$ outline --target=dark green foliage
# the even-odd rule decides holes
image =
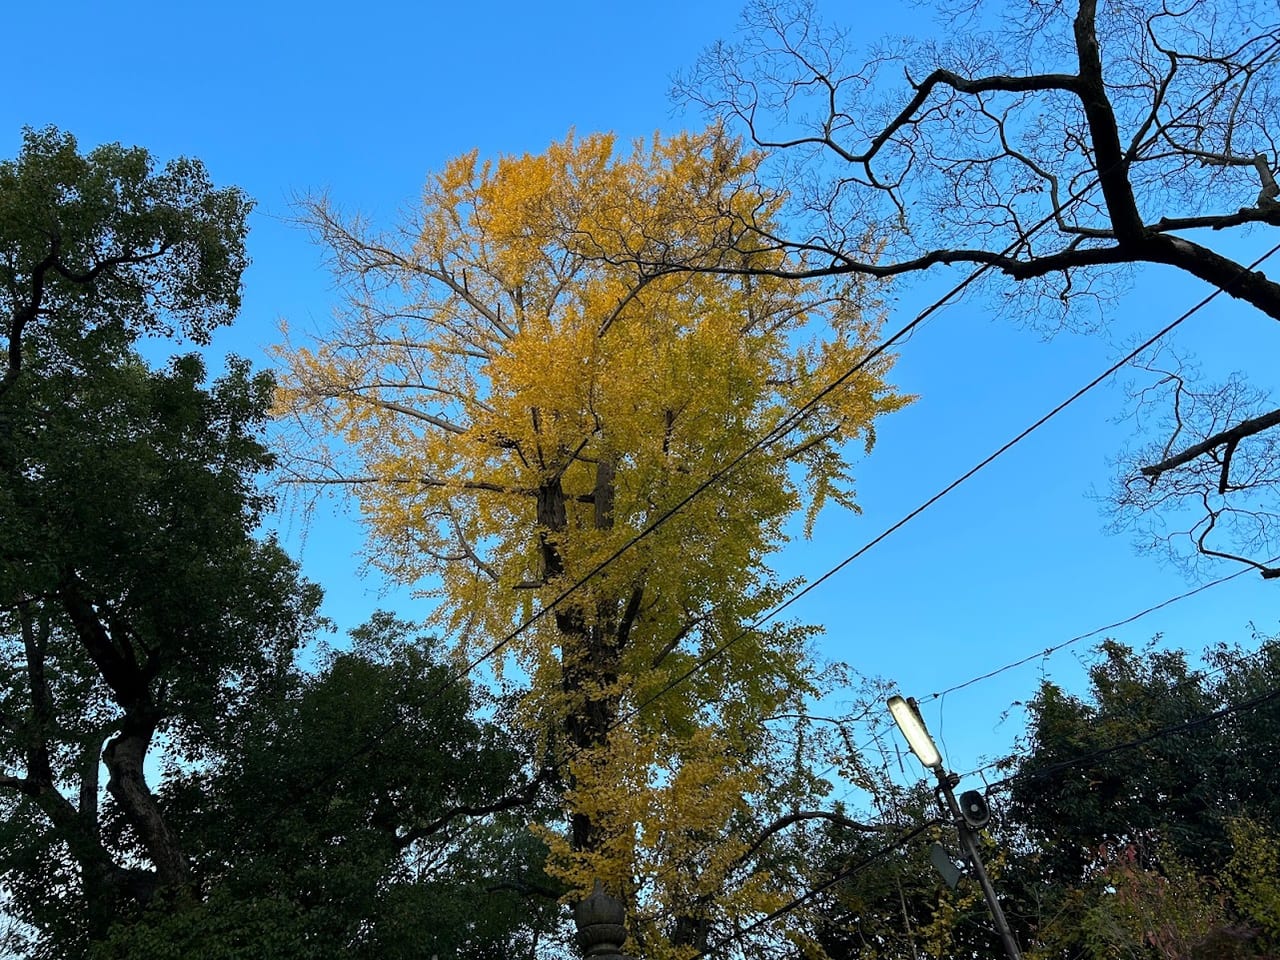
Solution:
[[[1138,652],[1108,640],[1091,672],[1089,697],[1074,697],[1047,681],[1029,705],[1031,720],[1026,755],[1012,759],[1004,841],[1016,854],[1009,881],[1030,941],[1041,940],[1051,956],[1106,956],[1133,940],[1136,957],[1159,943],[1192,956],[1268,956],[1270,940],[1251,918],[1259,897],[1270,896],[1251,882],[1231,880],[1262,854],[1240,843],[1256,829],[1273,838],[1280,830],[1280,776],[1271,758],[1280,721],[1280,698],[1262,699],[1280,689],[1280,652],[1274,640],[1264,640],[1257,654],[1219,646],[1205,653],[1205,668],[1192,670],[1181,651]]]
[[[206,343],[212,330],[233,320],[240,304],[240,278],[247,263],[244,247],[249,200],[237,189],[214,189],[200,161],[178,158],[157,173],[146,150],[110,144],[81,155],[73,136],[51,129],[25,132],[20,157],[0,164],[0,306],[10,322],[30,323],[46,333],[35,332],[51,355],[73,361],[88,332],[99,329],[171,335],[178,330],[197,342]],[[26,332],[9,326],[11,340]]]
[[[189,839],[207,897],[177,905],[165,904],[134,925],[117,929],[97,957],[283,957],[531,957],[536,933],[554,929],[558,920],[557,893],[540,869],[545,851],[515,816],[475,821],[457,814],[519,790],[524,781],[519,746],[493,724],[477,720],[475,694],[467,684],[446,684],[449,674],[430,641],[411,635],[409,625],[381,613],[354,634],[354,649],[329,656],[323,670],[314,675],[294,674],[275,696],[259,701],[242,715],[217,761],[196,773],[176,778],[167,792],[171,813]]]
[[[0,164],[0,335],[4,341],[4,372],[0,379],[0,653],[0,784],[12,823],[27,827],[7,836],[0,863],[18,917],[46,935],[41,950],[66,955],[163,890],[189,891],[192,878],[181,838],[170,829],[147,779],[148,752],[159,737],[188,752],[309,632],[319,597],[275,544],[253,537],[263,502],[253,486],[271,460],[260,438],[273,385],[238,362],[211,388],[196,357],[179,358],[165,371],[149,370],[133,349],[140,336],[177,330],[200,342],[238,309],[248,203],[238,191],[213,189],[198,162],[178,160],[156,173],[145,151],[108,145],[81,156],[70,135],[27,131],[19,158]]]
[[[1090,698],[1073,697],[1046,681],[1030,705],[1029,753],[1017,763],[1009,800],[1008,815],[1053,853],[1045,868],[1067,880],[1084,876],[1102,845],[1144,844],[1156,836],[1178,856],[1207,872],[1221,869],[1231,854],[1226,825],[1231,818],[1245,816],[1280,825],[1279,777],[1274,766],[1265,762],[1280,726],[1280,706],[1274,701],[1210,723],[1198,719],[1280,686],[1280,654],[1268,644],[1254,657],[1242,657],[1240,651],[1221,647],[1207,653],[1205,670],[1192,670],[1180,651],[1153,651],[1143,654],[1109,641],[1101,647],[1102,657],[1092,668]],[[1113,746],[1150,737],[1146,742],[1114,751]]]
[[[156,173],[145,151],[108,145],[81,156],[67,134],[28,131],[20,158],[0,165],[0,511],[0,882],[9,919],[25,924],[24,952],[34,957],[530,956],[534,938],[557,923],[556,891],[543,889],[542,848],[524,829],[519,806],[537,799],[537,786],[527,789],[520,745],[476,715],[484,705],[467,685],[446,686],[441,652],[385,614],[357,632],[355,646],[308,673],[294,662],[317,628],[320,594],[272,539],[256,535],[268,499],[260,487],[274,460],[262,441],[274,382],[236,359],[211,386],[197,356],[178,356],[163,369],[150,369],[135,349],[140,336],[179,332],[201,343],[238,308],[248,202],[235,190],[213,190],[198,162],[178,160]]]
[[[169,757],[189,762],[210,756],[248,702],[277,686],[298,645],[309,635],[320,595],[273,542],[253,537],[262,502],[253,482],[271,460],[258,438],[270,398],[271,382],[235,361],[226,377],[207,389],[199,360],[181,357],[166,371],[150,371],[134,356],[72,374],[46,364],[39,352],[5,398],[19,459],[0,479],[8,509],[0,538],[0,641],[14,669],[0,688],[0,754],[5,770],[25,771],[6,784],[23,798],[13,816],[28,825],[0,854],[21,918],[61,939],[97,935],[162,889],[190,886],[185,838],[168,824],[163,804],[147,783],[145,764],[159,742]],[[72,897],[47,881],[71,867],[98,876]],[[106,761],[106,795],[98,796],[98,755]],[[41,857],[20,849],[36,835]],[[67,910],[80,897],[83,911]]]

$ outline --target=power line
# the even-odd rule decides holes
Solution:
[[[906,337],[929,317],[991,269],[990,264],[983,264],[815,395],[707,478],[686,496],[670,507],[539,610],[478,657],[467,663],[456,677],[451,677],[440,691],[464,678],[474,669],[509,645],[514,639],[551,611],[636,544],[660,527],[701,494],[735,470],[749,455],[776,442],[801,423],[809,411],[892,345]],[[721,655],[724,651],[796,601],[928,508],[1086,393],[1237,281],[1233,281],[1214,291],[1146,343],[1049,413],[1026,430],[852,555],[757,620],[745,630],[701,659],[688,671],[675,679],[641,704],[623,719],[629,719]],[[1061,209],[1078,202],[1096,187],[1102,174],[1070,194]],[[1057,210],[1031,226],[1023,239],[1034,235],[1058,217]],[[1251,270],[1280,249],[1278,245],[1245,269]],[[1016,248],[1023,240],[1016,240],[1004,250],[1005,255]],[[1190,111],[1206,99],[1207,95],[1186,108]],[[608,730],[616,728],[617,720]]]
[[[730,647],[758,630],[765,623],[913,519],[1097,386],[1228,289],[1229,284],[1213,291],[1128,354],[1074,393],[979,463],[817,579],[772,608],[747,627],[703,657],[628,712],[617,717],[606,729],[606,734],[639,714],[647,707],[726,653]],[[1168,605],[1233,579],[1249,571],[1241,570],[1157,604],[1114,624],[1102,627],[1064,642],[1046,651],[958,685],[954,689],[959,689],[1076,642],[1115,626],[1134,621]],[[1246,268],[1250,271],[1280,250],[1278,244]],[[579,749],[571,752],[555,765],[569,763],[583,751]],[[951,690],[931,695],[937,699]]]
[[[753,622],[750,626],[700,660],[688,671],[657,692],[633,711],[632,716],[718,657],[731,646],[775,616],[906,524],[1098,385],[1237,282],[1245,273],[1254,269],[1280,249],[1278,244],[1224,284],[1220,286],[1148,340],[992,454],[843,561]],[[881,346],[887,346],[914,328],[928,316],[993,267],[984,263]],[[1102,174],[1100,170],[1099,177],[1070,194],[1063,208],[1082,199],[1099,184]],[[1028,229],[1024,239],[1031,237],[1057,218],[1056,212],[1043,218]],[[1184,116],[1209,98],[1207,93],[1185,109]],[[1020,239],[1004,249],[1006,255],[1021,244]],[[819,398],[845,379],[841,379],[819,394]],[[1148,137],[1142,149],[1157,138],[1153,135]]]
[[[758,632],[760,627],[911,521],[1099,385],[1205,306],[1233,284],[1229,283],[1211,292],[1124,357],[1109,367],[995,451],[823,574],[762,615],[733,637],[695,662],[693,666],[670,681],[614,724],[633,717],[679,684],[716,660],[735,644],[752,633]],[[1236,278],[1253,269],[1280,250],[1279,243],[1241,271]]]
[[[1188,319],[1228,288],[1229,284],[1213,291],[1126,356],[1078,390],[1034,423],[943,489],[811,583],[768,611],[749,626],[699,660],[629,712],[616,719],[609,730],[638,715],[648,706],[720,657],[732,646],[757,630],[765,623],[896,531],[1093,389],[1184,321]],[[1115,623],[1078,636],[1023,660],[962,683],[953,688],[931,695],[930,699],[938,698],[955,689],[960,689],[1116,626],[1131,622],[1178,601],[1233,579],[1249,571],[1242,570],[1171,598]],[[1252,270],[1280,250],[1278,244],[1245,269]],[[573,752],[565,761],[571,760],[578,752]]]
[[[816,394],[708,477],[683,498],[667,509],[568,587],[479,656],[465,665],[457,679],[462,679],[474,669],[498,653],[635,545],[662,526],[697,497],[732,473],[753,453],[775,443],[801,423],[813,408],[891,346],[905,339],[929,317],[995,267],[985,262],[978,266],[920,313]],[[1105,171],[1098,171],[1097,177],[1071,191],[1059,207],[1036,222],[1001,251],[1001,256],[1009,255],[1051,223],[1055,223],[1068,207],[1081,201],[1099,185],[1103,176],[1129,161],[1123,157]],[[1179,116],[1185,116],[1210,98],[1207,92],[1185,108]],[[1144,149],[1159,138],[1153,132],[1138,149]],[[1273,253],[1275,249],[1246,269],[1251,270]],[[1205,299],[1210,300],[1225,288],[1220,287]],[[1268,49],[1255,55],[1255,60],[1265,55]],[[968,478],[962,476],[956,485]],[[881,538],[893,532],[889,529]]]
[[[1036,660],[1044,659],[1065,648],[1113,629],[1130,624],[1171,605],[1252,572],[1253,568],[1242,568],[1231,574],[1224,576],[1147,607],[1127,617],[1078,635],[1012,662],[918,699],[920,703],[930,702],[989,679]]]
[[[1128,624],[1179,601],[1252,572],[1252,568],[1243,568],[1234,573],[1217,579],[1148,607],[1130,616],[1079,635],[996,669],[920,698],[921,703],[944,697],[950,693],[967,687],[1056,652],[1066,647],[1119,626]],[[1258,649],[1208,670],[1197,671],[1180,682],[1162,691],[1148,691],[1140,698],[1142,703],[1149,702],[1159,696],[1170,694],[1192,683],[1199,682],[1235,666],[1244,665],[1266,653],[1280,648],[1280,642],[1272,641],[1261,645]],[[998,758],[964,772],[961,777],[978,775],[1005,763],[1008,758]],[[859,754],[865,753],[869,747],[879,744],[881,738],[878,733],[857,747]],[[1271,563],[1280,561],[1280,555],[1266,562]],[[888,770],[887,762],[879,768],[883,771]]]
[[[990,264],[982,264],[836,378],[702,481],[691,492],[663,511],[653,520],[481,654],[465,663],[461,669],[450,675],[434,695],[438,696],[451,685],[462,680],[476,668],[497,654],[633,547],[662,526],[702,493],[731,474],[753,453],[777,442],[802,422],[811,410],[893,345],[904,339],[929,317],[993,268]],[[863,553],[913,518],[985,466],[983,462],[863,548]],[[1023,237],[1010,243],[1001,253],[1006,256],[1057,218],[1062,210],[1056,210],[1029,227]],[[768,617],[774,616],[853,560],[855,555],[827,573],[774,610]],[[1100,172],[1099,177],[1071,192],[1063,204],[1062,209],[1083,199],[1099,184]],[[1218,288],[1193,309],[1192,313],[1225,288]],[[1019,440],[1020,435],[988,459],[994,459]],[[1097,384],[1091,384],[1081,392],[1086,392]],[[1055,409],[1044,420],[1057,415]],[[1181,322],[1185,316],[1172,324],[1169,329]],[[1026,434],[1039,427],[1038,422]],[[1192,109],[1205,98],[1187,108]],[[1246,269],[1253,269],[1260,260]],[[1064,406],[1078,398],[1072,397]]]
[[[993,267],[983,264],[869,353],[739,453],[584,574],[545,605],[477,657],[467,661],[459,671],[452,673],[431,696],[437,697],[503,649],[644,538],[656,531],[698,496],[736,470],[751,454],[777,442],[802,423],[810,411],[896,342],[901,341],[929,317]],[[757,620],[751,626],[697,662],[691,670],[681,675],[622,719],[628,719],[722,654],[726,649],[763,624],[925,510],[1118,369],[1118,365],[1072,397],[871,542]],[[1009,253],[1054,220],[1068,205],[1077,203],[1097,186],[1097,179],[1070,193],[1063,206],[1030,227],[1027,232],[1004,249]],[[1216,290],[1119,365],[1122,365],[1222,292],[1225,287]],[[401,722],[399,718],[350,755],[347,762],[376,747],[378,741]],[[1277,247],[1247,269],[1251,269],[1276,251]],[[310,788],[322,786],[332,775]]]
[[[710,655],[701,659],[689,670],[677,677],[626,715],[617,719],[607,729],[615,729],[618,724],[639,714],[642,710],[679,684],[719,657],[731,646],[775,616],[806,593],[813,589],[851,562],[911,520],[1005,452],[1095,387],[1154,343],[1206,305],[1222,292],[1233,284],[1235,280],[1214,291],[1181,316],[1164,328],[1136,350],[1076,393],[993,454],[915,510],[835,567],[829,570],[821,577],[767,613],[727,642],[713,650]],[[1190,591],[1139,613],[1132,617],[1111,626],[1121,625],[1135,620],[1169,604],[1231,579],[1247,571],[1242,571]],[[894,341],[904,332],[912,330],[927,314],[943,304],[953,295],[954,290],[936,304],[888,341],[885,345]],[[748,931],[796,907],[815,891],[811,891],[808,895],[797,900],[780,911],[777,911],[748,928]],[[965,279],[958,289],[962,289],[983,274],[988,267],[984,266]],[[1252,270],[1280,249],[1278,245],[1245,269]],[[1079,641],[1094,634],[1086,634],[1067,642],[1054,649]],[[1033,234],[1049,222],[1048,218],[1031,229]],[[1019,664],[1013,664],[992,673],[994,675]],[[1038,654],[1030,658],[1035,660],[1035,656],[1046,656],[1054,651],[1052,649],[1042,654]],[[719,949],[731,942],[732,940],[717,944],[715,949]],[[1075,202],[1080,197],[1072,196],[1068,202]],[[676,509],[683,507],[689,500],[680,503]],[[1108,626],[1100,628],[1094,633],[1111,628]],[[935,695],[935,697],[944,696],[947,691]],[[696,956],[705,956],[708,951],[704,951]],[[575,753],[565,759],[572,759]],[[1088,190],[1092,189],[1094,185],[1089,185]],[[972,682],[977,682],[979,678],[975,678]],[[694,495],[701,491],[701,487]]]
[[[1195,671],[1175,684],[1159,689],[1146,688],[1140,695],[1126,699],[1121,704],[1129,716],[1137,718],[1139,708],[1162,699],[1167,699],[1184,689],[1230,669],[1247,666],[1271,653],[1280,649],[1280,640],[1273,639],[1260,645],[1257,649],[1233,658],[1223,657],[1224,661],[1212,669]],[[966,777],[980,774],[988,770],[1004,765],[1010,758],[999,758],[968,771],[960,776]],[[1252,572],[1247,569],[1240,572]]]
[[[462,681],[475,669],[510,645],[514,640],[557,607],[626,552],[662,526],[697,497],[733,472],[753,453],[779,441],[803,421],[808,412],[893,345],[901,340],[991,268],[983,264],[959,282],[808,400],[759,437],[695,487],[690,493],[668,508],[545,605],[506,634],[479,656],[465,662],[461,668],[451,672],[429,696],[434,699],[440,696],[453,685]],[[375,748],[380,740],[402,722],[398,717],[346,757],[343,765]],[[334,770],[316,783],[310,784],[279,808],[281,813],[307,793],[322,786],[336,776],[342,765],[335,765]],[[1052,219],[1047,218],[1032,229],[1040,229]]]
[[[690,492],[661,513],[549,602],[521,623],[483,653],[466,664],[459,675],[460,679],[504,649],[519,636],[544,617],[633,547],[664,525],[696,498],[734,472],[752,454],[778,442],[803,422],[811,410],[896,343],[906,337],[929,317],[991,268],[984,264],[950,289],[888,338],[879,343],[863,357],[719,468],[710,474]]]
[[[605,734],[637,716],[647,707],[720,657],[732,646],[761,627],[806,594],[834,576],[838,572],[926,510],[1081,398],[1228,289],[1233,284],[1229,283],[1211,292],[1132,351],[1093,379],[998,449],[842,561],[828,570],[824,574],[769,610],[750,625],[697,661],[690,668],[671,680],[656,692],[626,713],[619,716],[607,727]],[[1247,571],[1237,571],[1236,573],[1187,592],[1141,612],[1121,622],[1131,622],[1160,608],[1231,579]],[[578,583],[583,583],[637,541],[647,531],[642,531]],[[714,481],[710,478],[696,490],[664,515],[659,521],[668,519]],[[553,769],[559,769],[585,751],[579,746],[553,764]],[[1252,270],[1280,250],[1279,243],[1244,269]],[[788,912],[824,887],[809,893],[781,912]],[[750,447],[748,451],[766,446],[768,434]],[[923,314],[902,329],[907,330],[922,320]],[[1085,635],[1062,643],[1060,647],[1084,639]],[[576,584],[561,595],[557,602],[576,588]],[[756,924],[766,922],[779,914],[775,913]],[[739,463],[746,455],[745,451],[732,464]],[[976,678],[961,685],[966,686],[984,678]],[[878,349],[884,349],[894,338],[890,338]],[[1009,666],[994,671],[992,675],[1013,667]],[[1101,627],[1093,634],[1110,628]],[[504,642],[515,638],[513,633]],[[948,690],[935,695],[941,697]],[[828,390],[836,388],[834,383]],[[969,279],[976,277],[976,272]]]
[[[1133,350],[1093,379],[998,449],[825,573],[759,617],[751,624],[698,660],[688,669],[675,677],[629,711],[616,718],[606,729],[606,734],[634,717],[683,682],[721,657],[734,645],[753,633],[770,620],[926,510],[1107,379],[1204,307],[1233,284],[1229,283],[1214,290]],[[1159,608],[1235,577],[1247,570],[1232,575],[1195,589],[1133,616],[1126,622],[1130,622]],[[1252,270],[1280,250],[1278,243],[1241,272]],[[578,756],[583,750],[578,748],[556,763],[557,768]]]
[[[1135,748],[1165,737],[1180,735],[1235,714],[1253,709],[1280,698],[1280,688],[1276,688],[1259,695],[1190,720],[1168,725],[1141,736],[1076,757],[1052,764],[1042,769],[1015,774],[989,785],[990,790],[1003,789],[1018,781],[1046,779],[1066,770],[1115,753]]]
[[[881,847],[871,854],[841,870],[825,881],[764,916],[756,920],[724,939],[694,955],[690,960],[699,960],[703,957],[714,956],[720,951],[766,925],[794,911],[830,888],[870,866],[886,855],[904,846],[921,834],[942,822],[936,818],[923,823],[900,835],[896,839]]]

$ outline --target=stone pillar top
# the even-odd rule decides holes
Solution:
[[[627,936],[625,923],[626,913],[624,902],[606,892],[597,878],[592,893],[574,906],[574,921],[578,931],[577,940],[585,958],[592,960],[633,960],[621,952]]]

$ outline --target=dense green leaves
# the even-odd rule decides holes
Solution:
[[[69,135],[28,132],[20,158],[0,165],[0,325],[8,341],[0,394],[0,876],[7,915],[21,924],[1,945],[38,957],[276,957],[528,955],[559,919],[556,896],[541,872],[542,848],[522,825],[520,806],[536,801],[541,782],[527,778],[523,748],[477,712],[498,710],[465,686],[448,686],[441,651],[387,615],[357,631],[354,647],[303,670],[294,658],[316,635],[320,594],[272,539],[258,536],[265,473],[274,462],[262,439],[274,382],[235,358],[212,385],[198,356],[179,356],[155,370],[134,349],[140,336],[178,332],[202,342],[238,308],[247,202],[236,190],[214,190],[197,162],[178,160],[156,173],[145,151],[108,145],[81,156]]]
[[[1280,654],[1274,640],[1266,640],[1255,655],[1220,646],[1205,653],[1205,668],[1193,671],[1180,651],[1141,652],[1107,641],[1090,673],[1090,697],[1075,697],[1046,681],[1032,702],[1028,755],[1015,764],[1008,807],[1010,843],[1019,853],[1024,887],[1042,906],[1030,932],[1056,957],[1088,950],[1092,956],[1143,955],[1143,944],[1163,950],[1168,957],[1263,956],[1276,945],[1274,934],[1256,920],[1257,906],[1275,895],[1258,882],[1257,867],[1275,855],[1257,842],[1258,831],[1271,836],[1280,827],[1279,778],[1270,759],[1280,714],[1274,694],[1280,687]]]
[[[203,368],[193,357],[176,360],[167,371],[149,371],[135,356],[114,364],[105,358],[76,376],[49,369],[40,353],[5,398],[18,462],[0,477],[7,508],[0,544],[0,642],[15,670],[6,674],[0,704],[6,722],[1,741],[7,785],[40,811],[31,827],[54,831],[50,855],[69,857],[85,872],[91,860],[102,873],[102,891],[80,890],[96,931],[127,902],[144,903],[156,887],[189,887],[185,841],[172,829],[148,781],[147,758],[158,737],[173,756],[189,761],[206,756],[247,701],[272,685],[310,631],[319,596],[275,544],[252,536],[262,501],[252,485],[269,459],[258,438],[271,383],[238,364],[212,388],[202,388]],[[36,927],[54,929],[67,923],[66,895],[45,902],[47,865],[34,863],[11,874],[16,900]],[[131,868],[139,859],[157,864],[157,875],[137,886]],[[105,760],[107,796],[98,797],[98,754]]]
[[[52,129],[25,132],[20,157],[0,164],[0,303],[8,321],[11,346],[29,324],[51,331],[45,342],[66,357],[74,357],[78,340],[95,328],[171,333],[178,329],[197,342],[206,342],[213,328],[230,322],[239,308],[241,275],[247,263],[244,248],[249,201],[236,189],[214,189],[200,161],[178,158],[157,172],[146,150],[110,144],[81,155],[72,136]]]
[[[1191,670],[1182,652],[1153,651],[1143,655],[1108,641],[1091,672],[1092,698],[1070,696],[1054,685],[1046,682],[1031,705],[1030,755],[1019,765],[1010,800],[1011,812],[1034,836],[1053,842],[1055,872],[1082,875],[1102,844],[1142,843],[1145,836],[1158,833],[1177,855],[1206,869],[1220,868],[1229,854],[1228,821],[1242,813],[1275,822],[1280,806],[1275,800],[1276,774],[1263,762],[1274,734],[1277,712],[1270,703],[1217,720],[1200,722],[1216,711],[1275,688],[1280,678],[1280,660],[1270,646],[1250,659],[1224,647],[1210,651],[1206,670]],[[1146,738],[1146,742],[1119,751],[1111,747]]]
[[[522,750],[496,724],[476,719],[477,702],[469,686],[454,684],[442,695],[449,673],[430,641],[411,635],[409,626],[381,613],[355,633],[352,650],[332,654],[316,674],[293,674],[275,695],[259,701],[243,714],[212,764],[174,781],[168,792],[171,815],[187,837],[207,898],[154,910],[138,924],[117,929],[100,954],[105,957],[251,956],[288,958],[343,957],[474,957],[531,955],[534,938],[556,927],[556,890],[540,870],[545,851],[515,816],[474,823],[461,814],[521,790]]]
[[[261,503],[253,484],[271,459],[259,440],[270,383],[236,362],[223,380],[205,388],[203,366],[193,357],[176,359],[167,371],[150,371],[132,349],[139,336],[178,328],[199,341],[238,308],[247,204],[237,191],[213,190],[198,163],[177,160],[156,174],[146,151],[108,146],[80,156],[73,138],[51,130],[26,134],[20,157],[0,165],[0,319],[7,363],[0,385],[0,640],[6,666],[0,691],[0,780],[14,822],[29,822],[0,858],[18,916],[38,930],[61,937],[61,955],[163,889],[188,890],[192,882],[181,839],[170,829],[147,779],[148,751],[158,735],[181,743],[193,730],[208,733],[255,676],[305,636],[319,598],[274,544],[253,538]]]

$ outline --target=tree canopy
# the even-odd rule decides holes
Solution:
[[[1276,947],[1277,864],[1275,783],[1266,748],[1275,728],[1280,664],[1275,638],[1264,638],[1254,653],[1219,645],[1204,652],[1204,666],[1194,670],[1183,652],[1152,649],[1140,652],[1108,640],[1101,646],[1086,696],[1072,695],[1046,680],[1031,703],[1026,755],[1010,761],[1006,835],[1022,861],[1014,873],[1024,888],[1028,935],[1039,941],[1046,956],[1140,956],[1148,946],[1162,956],[1199,957],[1270,956]]]
[[[0,388],[0,620],[7,657],[3,707],[4,769],[0,784],[17,818],[32,829],[23,870],[59,880],[22,887],[29,922],[77,923],[85,935],[99,936],[114,914],[164,889],[185,890],[192,880],[181,842],[165,821],[144,769],[147,751],[163,724],[190,749],[242,692],[238,680],[293,644],[311,615],[315,598],[296,583],[296,570],[274,545],[251,538],[263,501],[252,480],[271,460],[256,438],[271,384],[237,363],[212,390],[201,390],[204,368],[196,358],[177,359],[167,371],[150,371],[131,350],[142,333],[179,327],[196,340],[230,319],[238,305],[246,203],[238,191],[213,189],[198,162],[177,161],[155,174],[146,151],[109,146],[81,156],[72,137],[51,130],[27,133],[19,159],[0,164],[0,263],[8,363]],[[68,886],[79,886],[86,909],[70,922],[61,899]],[[149,864],[145,869],[112,843],[111,820]],[[107,773],[105,806],[99,795],[99,754]]]
[[[262,437],[275,382],[234,357],[213,384],[194,354],[153,369],[136,350],[143,334],[180,332],[202,341],[238,307],[247,203],[237,190],[214,190],[195,161],[176,160],[157,173],[145,151],[108,145],[81,156],[71,136],[28,132],[20,158],[0,164],[0,265],[9,363],[0,390],[0,877],[7,919],[2,948],[37,957],[331,957],[336,942],[350,955],[415,956],[424,941],[458,957],[529,954],[560,922],[556,911],[528,901],[530,889],[552,905],[558,892],[541,873],[544,846],[489,803],[525,772],[525,751],[494,723],[478,720],[481,698],[466,684],[436,698],[445,655],[392,618],[378,617],[356,635],[354,647],[307,672],[293,658],[316,637],[320,593],[258,524],[269,502],[261,484],[274,459]],[[463,814],[475,814],[476,829],[463,846],[455,833]],[[344,749],[345,768],[335,776],[329,759]],[[378,734],[376,749],[345,750]],[[466,908],[478,902],[488,909],[480,922]]]
[[[801,626],[747,627],[784,594],[764,563],[797,509],[812,519],[826,500],[853,505],[846,445],[873,443],[876,418],[905,402],[884,381],[890,359],[867,354],[880,318],[863,283],[811,284],[635,268],[636,261],[677,246],[732,247],[733,218],[719,216],[719,205],[759,206],[750,184],[758,159],[715,130],[620,148],[610,136],[571,137],[542,153],[483,162],[474,154],[459,157],[429,179],[420,211],[394,232],[379,233],[320,198],[308,207],[310,223],[329,248],[347,307],[316,345],[288,344],[278,405],[297,425],[288,464],[299,483],[335,485],[354,494],[368,528],[372,562],[441,599],[434,620],[474,656],[487,652],[512,685],[528,677],[522,721],[542,738],[561,786],[569,830],[547,829],[554,874],[584,895],[596,878],[657,920],[633,929],[656,952],[687,909],[713,914],[763,902],[765,875],[738,861],[751,844],[731,824],[769,796],[771,737],[765,718],[798,708],[816,682]],[[723,466],[800,410],[794,426],[710,484]],[[732,255],[744,263],[785,264],[783,254]],[[844,375],[843,386],[818,398],[819,390]]]
[[[51,129],[25,131],[20,156],[0,163],[0,299],[3,305],[7,363],[0,390],[9,391],[20,375],[28,339],[71,352],[64,358],[73,362],[75,348],[96,331],[114,331],[132,338],[144,332],[182,333],[198,343],[206,342],[213,329],[231,322],[240,306],[240,279],[247,262],[244,243],[249,202],[238,189],[214,189],[200,161],[177,159],[157,172],[146,150],[106,144],[83,156],[71,135]]]
[[[537,956],[560,941],[559,888],[541,872],[546,847],[527,830],[525,813],[480,817],[494,797],[505,795],[526,775],[524,744],[497,721],[479,719],[478,712],[502,711],[471,684],[453,684],[440,696],[451,667],[437,644],[385,612],[353,631],[350,647],[328,651],[310,671],[288,669],[272,689],[234,717],[200,769],[169,778],[166,789],[167,812],[187,841],[203,896],[150,911],[138,923],[117,925],[96,955],[102,958],[264,957],[280,960],[342,956],[378,958]]]

